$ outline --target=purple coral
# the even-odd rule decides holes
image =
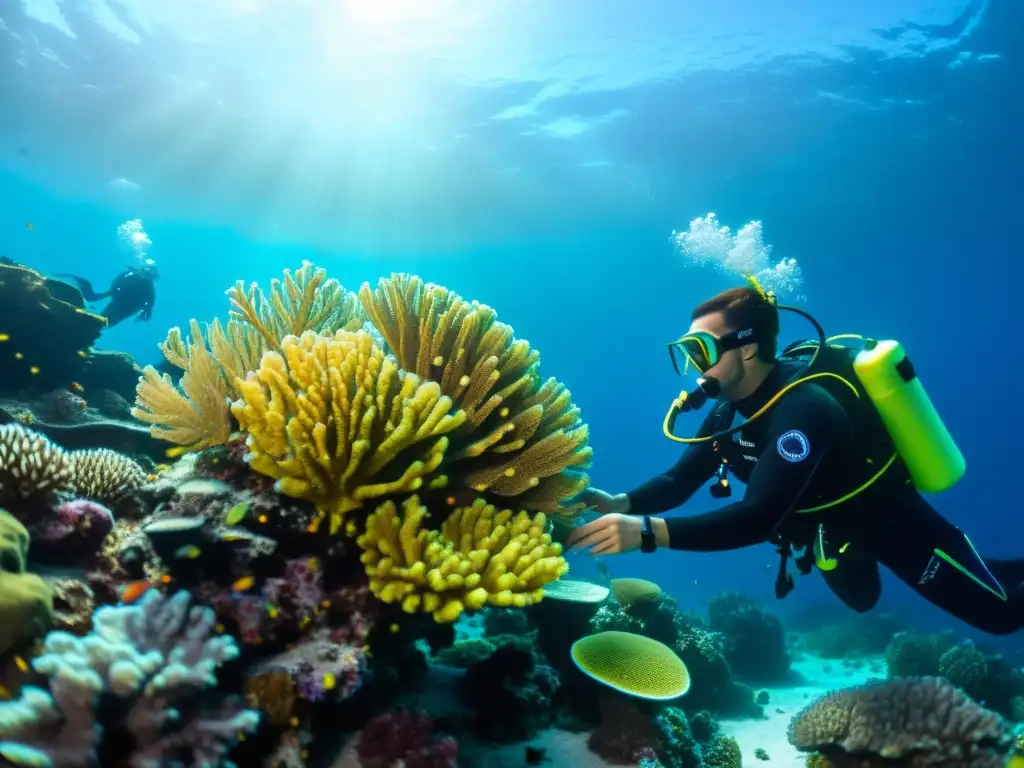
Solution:
[[[354,693],[361,686],[365,663],[365,655],[362,649],[335,642],[327,630],[320,630],[284,652],[267,660],[258,671],[281,670],[287,672],[295,682],[298,695],[309,702],[321,701],[329,696],[345,699]]]
[[[63,632],[51,632],[44,642],[44,653],[32,662],[36,671],[49,677],[49,691],[26,686],[19,701],[0,703],[0,742],[55,768],[83,768],[97,763],[109,725],[128,731],[133,738],[132,750],[125,763],[133,768],[158,768],[165,765],[230,765],[223,758],[240,733],[253,731],[259,722],[259,713],[242,709],[234,699],[216,697],[212,706],[205,706],[216,683],[216,668],[239,654],[234,640],[227,636],[210,637],[216,617],[207,607],[191,607],[191,594],[183,591],[170,598],[152,590],[135,604],[101,608],[94,613],[92,631],[83,639]],[[121,699],[125,713],[115,724],[102,721],[101,696]]]
[[[84,499],[76,499],[59,505],[55,516],[39,526],[38,536],[48,541],[63,541],[72,536],[89,545],[93,552],[97,551],[113,528],[114,518],[110,510],[98,503]]]
[[[921,677],[873,681],[863,685],[832,692],[818,699],[793,718],[788,731],[789,742],[800,751],[817,751],[838,765],[867,765],[869,757],[878,762],[899,760],[901,765],[920,766],[960,765],[975,768],[1002,767],[1013,741],[1011,725],[997,714],[982,707],[944,678]]]

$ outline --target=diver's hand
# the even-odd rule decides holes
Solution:
[[[574,529],[567,538],[564,545],[567,551],[589,550],[590,555],[620,554],[638,550],[641,544],[642,518],[621,514],[609,513],[589,523]]]
[[[624,493],[613,495],[594,487],[589,487],[578,496],[579,500],[600,514],[624,514],[629,512],[630,504],[628,496]]]

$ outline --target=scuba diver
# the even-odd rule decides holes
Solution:
[[[133,315],[137,315],[137,322],[150,321],[155,300],[155,281],[159,276],[155,267],[149,264],[139,267],[129,267],[114,278],[109,289],[104,292],[97,292],[86,279],[66,273],[56,275],[74,280],[86,301],[91,303],[109,297],[110,301],[100,313],[106,318],[108,328],[117,325]]]
[[[831,591],[852,610],[866,613],[881,597],[880,563],[920,595],[953,616],[991,635],[1011,634],[1024,626],[1024,560],[982,558],[964,533],[935,510],[920,492],[942,492],[958,482],[965,470],[964,459],[932,405],[900,343],[852,336],[827,337],[819,324],[803,310],[781,306],[750,277],[752,285],[731,289],[697,306],[688,332],[668,346],[677,374],[692,366],[700,375],[695,390],[679,393],[662,426],[666,436],[689,447],[675,466],[628,493],[613,494],[591,487],[580,498],[602,516],[573,530],[565,543],[566,550],[585,550],[596,556],[641,550],[722,551],[771,542],[780,558],[774,592],[781,600],[795,584],[786,566],[791,557],[803,575],[817,567]],[[707,480],[714,498],[731,496],[730,474],[747,485],[742,499],[707,513],[669,519],[655,516],[686,503]],[[776,355],[780,310],[795,312],[814,324],[819,338],[797,342]],[[710,398],[718,401],[693,438],[674,435],[677,414],[701,408]]]

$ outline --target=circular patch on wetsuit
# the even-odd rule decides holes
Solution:
[[[810,453],[810,443],[805,434],[798,430],[790,430],[783,434],[777,441],[777,450],[781,457],[790,462],[796,463],[806,459]]]

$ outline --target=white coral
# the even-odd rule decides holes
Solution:
[[[86,638],[52,631],[44,642],[44,653],[32,662],[36,671],[50,677],[50,693],[37,688],[26,688],[18,701],[0,703],[0,742],[14,742],[48,755],[50,768],[78,768],[92,764],[103,727],[95,721],[97,699],[104,691],[132,701],[124,723],[135,737],[136,751],[128,763],[134,768],[149,768],[161,765],[161,756],[188,736],[196,765],[218,764],[238,733],[252,731],[258,723],[258,714],[241,709],[228,699],[212,717],[197,716],[181,724],[179,712],[169,703],[216,686],[216,668],[239,654],[231,636],[211,636],[215,618],[210,608],[191,606],[191,594],[183,591],[170,598],[152,591],[135,604],[101,608],[94,613],[93,630]]]

